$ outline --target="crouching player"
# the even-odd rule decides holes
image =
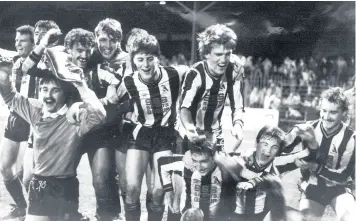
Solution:
[[[101,124],[105,121],[106,113],[104,108],[94,92],[88,89],[85,81],[78,82],[71,84],[61,81],[52,76],[44,77],[40,82],[39,99],[32,99],[21,96],[10,83],[10,75],[11,71],[7,64],[1,64],[0,71],[0,93],[7,105],[10,107],[33,127],[34,137],[33,150],[34,148],[34,162],[33,177],[30,183],[29,192],[29,203],[26,220],[64,220],[65,214],[70,212],[72,206],[69,202],[73,201],[73,189],[77,185],[75,161],[79,152],[79,145],[83,135],[93,128]],[[84,103],[81,107],[82,111],[80,122],[79,124],[72,124],[67,121],[68,103],[70,103],[71,95],[77,88]]]
[[[308,155],[310,150],[308,148],[292,156],[278,157],[284,149],[286,145],[285,138],[285,134],[280,128],[272,126],[265,126],[259,132],[256,138],[255,148],[251,149],[250,153],[228,155],[222,152],[216,152],[214,159],[222,171],[228,171],[234,180],[238,182],[236,186],[236,192],[234,197],[227,197],[227,201],[224,205],[234,205],[227,210],[227,215],[229,210],[233,213],[226,218],[240,220],[263,220],[267,217],[272,220],[301,220],[301,216],[297,211],[287,212],[283,190],[279,176],[281,173],[289,171],[295,168],[289,163],[293,163],[295,159],[302,158]],[[304,130],[300,130],[295,133],[302,134],[308,133]],[[294,214],[292,218],[290,214]],[[278,166],[276,163],[278,160]]]
[[[221,215],[222,207],[224,207],[222,198],[230,194],[236,184],[232,179],[224,179],[220,169],[213,160],[215,145],[208,142],[201,143],[191,144],[191,149],[183,156],[160,157],[159,162],[159,169],[161,177],[161,181],[164,189],[167,194],[167,198],[169,202],[168,221],[176,221],[180,219],[181,210],[183,213],[188,209],[193,208],[197,208],[201,209],[204,215],[204,220],[217,220]]]

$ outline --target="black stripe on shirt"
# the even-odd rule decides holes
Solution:
[[[124,82],[127,90],[130,95],[133,99],[137,106],[138,110],[138,121],[142,124],[144,124],[146,120],[145,118],[144,111],[141,104],[140,98],[136,85],[134,84],[134,80],[132,76],[127,76],[124,78]]]
[[[201,177],[200,196],[200,203],[199,201],[200,209],[203,211],[204,215],[204,220],[209,220],[210,212],[209,208],[210,208],[211,185],[211,180],[212,172],[214,171],[213,169],[210,173],[205,176],[203,176]]]
[[[186,209],[192,208],[192,201],[191,203],[192,198],[191,181],[192,176],[193,172],[187,168],[184,168],[184,177],[186,188],[186,199],[185,206],[183,211],[184,213]]]
[[[351,176],[354,170],[355,166],[355,151],[353,151],[352,155],[348,164],[345,170],[344,169],[341,173],[335,172],[333,172],[324,167],[319,174],[321,176],[331,181],[334,181],[342,183],[347,181],[347,178]],[[319,183],[319,178],[318,180],[318,185]]]
[[[257,194],[257,190],[253,189],[254,190],[250,190],[246,191],[245,195],[246,199],[245,203],[244,214],[255,214],[255,207]]]
[[[341,142],[339,147],[338,148],[338,158],[336,166],[336,169],[339,169],[340,167],[341,160],[345,151],[346,151],[347,145],[353,133],[353,131],[348,127],[347,126],[344,132],[343,138]]]
[[[176,107],[179,91],[179,89],[180,85],[178,72],[173,68],[169,67],[165,67],[166,72],[167,71],[169,79],[169,83],[170,87],[171,95],[172,102],[171,107],[171,113],[169,118],[168,121],[169,126],[173,126],[176,120]]]
[[[213,84],[211,88],[210,89],[210,93],[207,106],[207,109],[205,113],[204,120],[204,127],[205,131],[211,131],[211,126],[213,122],[214,118],[214,113],[217,107],[218,103],[218,99],[220,84],[220,79],[217,80],[213,79]]]
[[[195,67],[196,71],[200,74],[201,82],[201,86],[198,90],[192,102],[192,104],[189,110],[190,110],[194,124],[196,123],[196,118],[198,103],[199,105],[202,101],[202,98],[205,91],[206,85],[206,76],[205,71],[203,65],[203,63],[201,62]],[[188,80],[187,78],[186,82]]]

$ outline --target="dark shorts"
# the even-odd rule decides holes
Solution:
[[[134,124],[128,123],[124,123],[123,126],[121,134],[118,135],[113,138],[111,142],[110,146],[116,150],[126,154],[127,150],[130,146],[134,145],[133,132],[134,129],[136,125]]]
[[[152,154],[157,152],[166,151],[173,151],[175,147],[176,143],[176,131],[172,128],[161,127],[149,128],[139,125],[135,127],[133,134],[135,144],[129,147],[129,149],[135,149],[147,151]]]
[[[11,111],[8,117],[6,126],[5,127],[4,137],[11,140],[16,142],[20,142],[27,141],[29,137],[30,125],[29,123],[22,118],[16,113],[12,111]]]
[[[326,206],[330,204],[332,200],[336,198],[336,197],[345,193],[351,193],[348,189],[348,188],[340,186],[334,187],[332,187],[312,185],[309,184],[305,190],[300,189],[301,191],[301,199],[305,199],[312,200],[321,204],[322,205]]]
[[[89,151],[93,151],[99,148],[105,147],[109,148],[111,143],[115,136],[120,135],[120,127],[116,125],[105,125],[105,127],[99,128],[88,133],[84,135],[83,140],[82,140],[80,149],[82,154],[84,154],[88,152]]]
[[[74,189],[79,185],[78,181],[76,177],[63,178],[47,177],[42,177],[34,175],[34,176],[30,183],[29,188],[29,197],[28,214],[38,216],[60,217],[64,217],[68,213],[72,213],[74,208],[76,208],[75,203],[77,200],[79,193]]]

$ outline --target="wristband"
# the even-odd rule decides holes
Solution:
[[[33,51],[32,50],[29,56],[30,59],[36,63],[38,63],[41,59],[43,57],[37,54]]]

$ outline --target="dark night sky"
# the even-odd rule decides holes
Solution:
[[[312,56],[328,56],[337,55],[352,56],[355,52],[355,2],[223,2],[219,1],[204,12],[197,14],[197,27],[199,32],[208,26],[217,22],[229,25],[239,35],[238,51],[245,55],[267,56],[275,60],[279,60],[286,56],[297,58]],[[184,41],[170,41],[173,34],[191,34],[191,28],[192,14],[176,3],[170,1],[165,5],[161,5],[156,2],[0,2],[0,48],[14,50],[13,42],[15,28],[21,25],[28,24],[34,25],[37,20],[44,19],[51,19],[57,22],[64,33],[75,27],[81,27],[86,29],[93,30],[98,22],[105,17],[111,17],[121,21],[124,33],[134,27],[143,28],[154,34],[168,35],[168,40],[161,40],[162,52],[169,57],[182,50],[188,56],[190,51],[190,43],[189,38]],[[198,2],[198,9],[202,9],[212,2]],[[193,9],[193,2],[182,2],[189,7]]]

